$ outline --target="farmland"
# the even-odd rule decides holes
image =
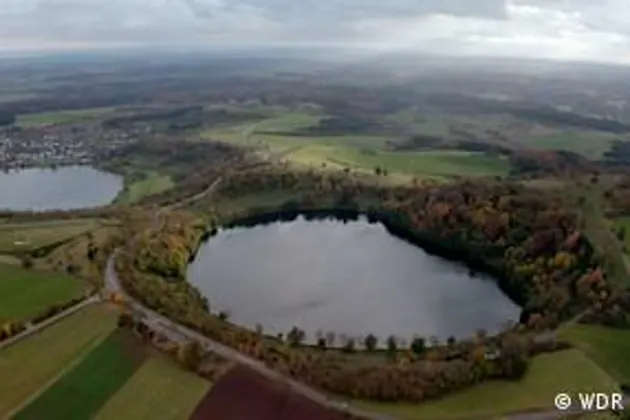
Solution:
[[[7,172],[33,166],[88,165],[123,176],[125,189],[105,208],[36,214],[4,212],[0,224],[0,324],[5,338],[21,327],[3,321],[29,318],[53,305],[97,289],[123,305],[127,300],[104,285],[104,265],[112,260],[129,295],[174,321],[192,327],[298,381],[346,399],[373,399],[357,404],[404,419],[488,418],[510,412],[550,407],[554,393],[566,390],[609,390],[630,382],[630,290],[630,232],[630,218],[607,220],[624,210],[607,204],[618,191],[607,181],[630,176],[626,165],[630,127],[630,100],[622,88],[628,75],[602,67],[601,77],[573,62],[565,68],[537,63],[489,64],[432,59],[408,67],[393,54],[371,69],[370,60],[348,60],[337,66],[331,56],[320,64],[312,53],[302,64],[299,58],[224,57],[219,51],[203,58],[179,53],[163,60],[156,56],[77,59],[1,63],[0,163]],[[296,329],[307,327],[309,346],[302,347],[297,336],[284,327],[281,341],[236,329],[241,310],[232,307],[218,316],[233,315],[234,324],[215,322],[225,299],[201,296],[183,279],[169,279],[194,259],[192,239],[247,210],[281,213],[321,207],[347,211],[370,210],[369,214],[388,213],[388,229],[402,223],[408,232],[459,248],[455,259],[475,258],[502,267],[499,285],[521,308],[520,325],[504,337],[477,336],[475,342],[462,342],[445,329],[442,344],[428,350],[422,340],[437,341],[438,336],[415,340],[394,336],[392,352],[365,350],[364,336],[344,336],[337,324],[327,327],[340,349],[323,342],[311,347],[313,335],[302,314],[326,300],[330,285],[307,304],[296,305]],[[88,308],[0,352],[0,402],[0,418],[15,418],[186,419],[213,384],[179,367],[173,358],[188,366],[185,349],[157,334],[155,345],[164,344],[164,355],[116,325],[118,312],[104,305]],[[557,327],[556,334],[574,348],[553,353],[565,343],[544,343],[543,355],[531,357],[529,337]],[[426,307],[406,288],[391,305],[404,312],[394,328]],[[335,253],[346,263],[367,252],[364,241]],[[364,282],[372,272],[366,262],[341,274]],[[348,305],[367,305],[355,285],[347,285]],[[439,279],[439,272],[422,273],[413,266],[409,282]],[[459,307],[431,293],[423,293],[452,315]],[[464,293],[470,305],[490,313],[488,300]],[[308,262],[293,257],[289,262],[301,263],[296,272],[310,272]],[[18,194],[30,194],[12,179],[7,187]],[[566,153],[538,153],[547,149],[574,152],[591,161]],[[377,285],[393,284],[392,276],[382,276]],[[235,258],[238,263],[252,267],[252,258]],[[595,325],[601,323],[627,328],[619,331]],[[334,321],[355,322],[343,312]],[[377,333],[381,345],[392,329]],[[401,261],[394,266],[396,273],[406,271]],[[573,324],[580,314],[589,325]],[[48,220],[21,224],[16,220]],[[434,324],[448,324],[442,315]],[[85,190],[99,192],[91,182]],[[196,365],[201,375],[213,376]],[[377,298],[388,298],[383,288]]]
[[[401,420],[414,420],[420,418],[429,418],[435,420],[446,420],[462,418],[495,418],[503,414],[528,409],[553,407],[553,396],[562,391],[604,392],[617,389],[617,383],[579,350],[568,350],[562,352],[538,356],[534,359],[529,371],[523,379],[518,382],[488,382],[437,401],[419,405],[395,404],[359,403],[367,408],[394,416]]]
[[[506,160],[496,157],[490,157],[482,154],[469,152],[452,151],[403,152],[354,150],[349,148],[329,147],[305,147],[288,156],[288,160],[297,155],[297,161],[314,164],[327,162],[360,170],[373,171],[377,166],[386,169],[390,172],[409,175],[446,176],[460,175],[465,176],[486,176],[505,175],[510,167]]]
[[[280,155],[282,159],[304,166],[320,168],[324,165],[328,167],[340,169],[347,167],[356,170],[373,172],[376,166],[384,167],[392,174],[422,176],[486,176],[505,175],[509,169],[509,162],[499,157],[492,157],[477,153],[453,151],[398,152],[385,150],[386,143],[396,137],[369,134],[363,135],[354,134],[325,136],[299,136],[291,135],[291,130],[295,130],[316,122],[320,117],[309,115],[290,114],[286,116],[266,120],[261,123],[207,131],[202,134],[204,138],[230,142],[241,146],[261,149]]]
[[[562,337],[580,349],[605,370],[614,378],[621,383],[626,383],[630,382],[630,360],[628,357],[630,350],[630,332],[603,327],[586,325],[574,325],[562,330]]]
[[[37,126],[55,124],[71,124],[86,123],[96,121],[106,116],[116,113],[116,107],[103,107],[101,108],[92,108],[77,110],[68,110],[20,115],[17,120],[18,125],[25,127]]]
[[[95,420],[122,420],[153,419],[157,420],[180,419],[188,418],[197,404],[209,389],[210,383],[201,378],[183,370],[171,361],[156,355],[146,361],[134,375],[103,407],[99,413],[95,416]]]
[[[133,374],[143,361],[144,355],[141,348],[136,348],[135,339],[123,331],[118,330],[114,332],[94,349],[75,367],[64,375],[35,400],[16,415],[14,419],[18,420],[50,418],[74,418],[78,419],[90,418],[99,411],[102,406]]]
[[[96,219],[79,219],[77,220],[68,220],[22,223],[8,223],[0,224],[0,253],[21,252],[28,251],[58,243],[87,232],[98,227],[101,222]]]
[[[520,141],[523,146],[543,150],[568,150],[582,155],[587,158],[600,158],[604,153],[610,149],[612,143],[615,139],[615,136],[604,133],[581,131],[562,131],[552,134],[526,137]]]
[[[12,379],[0,382],[0,417],[4,418],[7,414],[16,409],[30,397],[42,389],[59,374],[76,360],[80,359],[87,354],[116,327],[115,319],[116,315],[110,308],[104,306],[88,307],[55,325],[11,347],[0,351],[0,377]]]
[[[142,178],[132,183],[117,197],[116,202],[123,204],[135,203],[144,197],[163,192],[173,187],[174,183],[171,177],[167,175],[162,175],[153,171],[151,171],[144,174]]]
[[[0,264],[0,317],[0,321],[26,318],[36,315],[54,304],[64,303],[80,295],[83,287],[80,281],[65,274],[38,272],[24,269],[18,266],[4,264]]]

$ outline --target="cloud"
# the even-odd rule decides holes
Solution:
[[[305,44],[357,46],[372,48],[376,51],[389,50],[416,52],[440,52],[456,54],[533,56],[568,59],[587,59],[605,61],[630,61],[630,24],[630,2],[625,0],[321,0],[306,2],[295,0],[0,0],[0,49],[37,49],[91,47],[119,45],[161,45],[176,44],[213,45],[252,44]]]

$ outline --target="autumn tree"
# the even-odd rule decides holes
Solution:
[[[288,333],[287,335],[287,339],[290,345],[294,346],[298,346],[305,340],[306,336],[306,335],[305,331],[299,328],[294,326]]]
[[[346,341],[343,347],[343,351],[346,353],[354,353],[356,349],[355,350],[356,344],[355,339],[351,337],[349,337]]]
[[[365,347],[368,351],[373,352],[377,347],[378,343],[378,339],[375,335],[371,334],[369,334],[365,337],[364,341],[364,345]]]
[[[456,340],[454,336],[449,336],[447,340],[447,345],[449,349],[453,349],[455,347],[456,341]]]
[[[389,354],[391,355],[395,355],[397,351],[398,345],[398,339],[396,336],[392,335],[387,338],[387,349]]]
[[[509,379],[519,379],[526,373],[528,366],[528,350],[525,342],[523,338],[515,334],[509,334],[502,338],[499,349],[499,356],[496,360],[501,377]]]
[[[204,352],[201,345],[198,341],[194,340],[181,344],[178,350],[178,359],[183,366],[187,369],[191,371],[196,371],[203,357]]]
[[[426,342],[425,338],[421,337],[414,337],[411,344],[411,349],[416,355],[421,356],[426,350]]]

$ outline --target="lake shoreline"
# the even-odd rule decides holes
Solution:
[[[423,289],[438,288],[433,293],[441,299],[455,303],[442,305],[434,304],[428,297],[424,308],[409,302],[406,310],[395,315],[401,319],[419,318],[413,324],[419,326],[424,318],[436,317],[435,323],[440,323],[440,317],[449,318],[449,313],[446,307],[468,305],[470,311],[486,315],[501,307],[510,314],[499,321],[486,322],[476,319],[467,331],[454,327],[455,332],[442,331],[438,334],[429,327],[426,331],[412,326],[405,327],[401,334],[409,338],[418,333],[428,336],[437,335],[443,340],[452,334],[465,339],[473,335],[477,328],[484,327],[493,332],[499,332],[508,321],[518,321],[521,309],[498,289],[497,280],[482,271],[473,276],[461,261],[453,261],[427,251],[391,232],[389,228],[379,221],[370,220],[364,215],[345,211],[342,219],[312,211],[307,214],[282,214],[282,221],[277,218],[278,214],[269,214],[240,219],[225,225],[211,237],[202,238],[198,251],[191,260],[188,272],[187,281],[209,299],[212,308],[230,312],[232,321],[252,329],[258,316],[250,317],[252,321],[243,318],[243,313],[232,301],[238,298],[215,283],[208,287],[205,280],[220,277],[225,281],[262,298],[266,288],[258,289],[256,282],[270,281],[265,276],[272,277],[271,282],[267,287],[286,295],[284,299],[268,298],[274,302],[259,315],[261,320],[274,318],[272,314],[285,311],[278,320],[293,316],[295,326],[306,329],[311,336],[318,330],[333,330],[338,333],[346,332],[350,335],[363,335],[376,332],[383,341],[396,325],[407,321],[390,322],[390,327],[372,328],[363,325],[362,317],[350,310],[349,318],[356,317],[359,331],[349,331],[352,327],[329,328],[325,325],[315,325],[301,319],[305,314],[314,313],[331,302],[346,301],[332,293],[332,297],[321,284],[330,281],[330,288],[360,287],[352,293],[362,296],[367,306],[379,307],[379,297],[368,288],[379,290],[382,296],[396,295],[399,302],[409,301],[409,293],[397,289],[391,282],[398,282],[416,292],[410,292],[423,299]],[[225,264],[244,265],[234,260],[234,255],[245,256],[240,248],[223,251],[214,247],[227,236],[232,235],[234,243],[240,243],[239,235],[247,235],[249,230],[236,230],[232,228],[252,227],[272,229],[268,239],[263,240],[255,234],[246,241],[254,244],[245,246],[254,248],[247,264],[255,272],[256,277],[236,267],[236,274]],[[310,228],[305,228],[314,218],[324,222],[321,227],[325,232],[316,235],[320,241],[330,234],[338,239],[331,239],[322,247],[313,246],[305,241],[291,239],[293,235],[314,235]],[[468,290],[468,294],[492,301],[506,300],[491,310],[492,304],[482,305],[468,303],[465,297],[457,298],[458,289]],[[269,265],[276,265],[276,257],[287,265],[293,260],[298,267],[293,275],[280,272],[269,275]],[[350,281],[357,275],[363,279],[353,286],[334,284],[341,277],[347,277]],[[306,282],[292,304],[291,286]],[[459,284],[449,294],[440,290],[440,281],[450,284]],[[322,268],[321,259],[340,266],[334,269],[317,271]],[[291,326],[285,323],[281,328],[272,327],[273,333],[282,332],[286,333]],[[278,256],[274,248],[278,249],[287,246],[285,258]],[[440,315],[423,314],[430,305],[435,305],[433,312]],[[389,271],[378,267],[379,263],[387,266],[389,260],[393,265]],[[423,263],[431,270],[435,269],[436,273],[422,273]],[[303,233],[290,232],[297,222]],[[349,233],[345,235],[339,223],[343,221]],[[398,274],[400,266],[413,274]],[[277,235],[274,229],[286,231],[285,236]],[[302,249],[304,253],[292,254],[291,249]],[[207,260],[208,246],[214,256]],[[304,311],[299,307],[302,300],[306,300]],[[249,311],[253,302],[242,305]],[[371,258],[362,258],[360,254],[367,252]],[[267,255],[264,262],[257,255]],[[428,279],[434,276],[438,277],[434,283]],[[391,307],[396,308],[398,302],[391,302]],[[366,237],[353,238],[355,233]],[[365,285],[366,278],[374,284]],[[346,257],[350,260],[344,268]],[[374,267],[364,267],[370,264],[378,265]],[[386,304],[380,311],[387,311]],[[287,283],[278,280],[282,276]],[[253,285],[247,281],[256,279]],[[475,318],[463,314],[463,318]],[[424,286],[416,283],[431,283]],[[262,322],[266,329],[270,327]],[[200,265],[208,268],[199,269]]]

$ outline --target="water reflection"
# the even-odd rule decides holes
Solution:
[[[305,330],[312,341],[317,330],[357,336],[373,333],[383,339],[392,334],[408,338],[418,334],[427,337],[434,335],[444,339],[452,335],[459,337],[472,336],[479,327],[491,332],[499,329],[509,320],[517,320],[520,309],[502,293],[490,277],[478,274],[472,278],[466,267],[428,254],[421,249],[390,235],[382,224],[369,224],[366,219],[345,223],[333,220],[308,221],[299,218],[292,222],[281,222],[247,228],[234,228],[221,231],[201,247],[195,261],[189,268],[188,279],[207,296],[213,309],[229,311],[233,322],[252,327],[261,323],[267,333],[286,333],[294,324]]]
[[[100,171],[88,166],[70,166],[54,169],[44,169],[34,168],[0,173],[0,209],[22,211],[66,210],[95,207],[108,204],[114,199],[123,186],[123,180],[120,176]]]

